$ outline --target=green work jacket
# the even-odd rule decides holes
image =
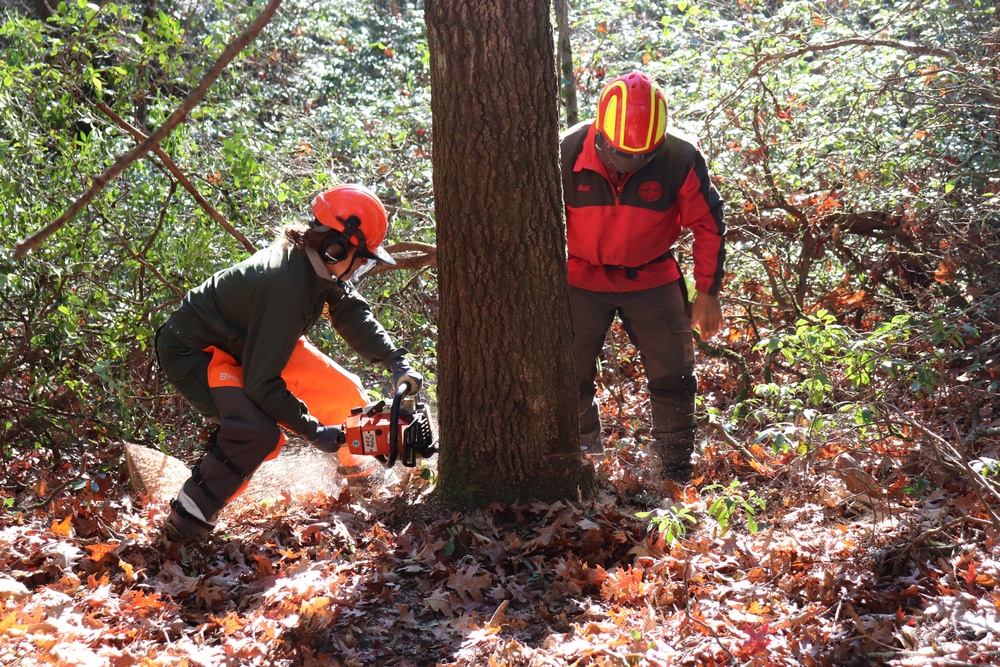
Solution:
[[[199,351],[214,346],[232,355],[243,367],[244,391],[251,400],[276,421],[308,439],[314,438],[319,424],[303,403],[290,393],[281,375],[291,356],[297,341],[317,323],[328,304],[332,326],[352,349],[369,362],[385,364],[406,352],[395,346],[385,329],[374,317],[366,300],[347,284],[337,280],[321,278],[303,250],[276,243],[233,266],[217,273],[187,293],[180,306],[163,325],[175,339]]]

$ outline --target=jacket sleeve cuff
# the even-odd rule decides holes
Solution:
[[[704,280],[696,279],[695,283],[695,287],[698,292],[707,294],[711,296],[717,296],[720,290],[719,288],[712,289],[712,280]]]
[[[393,361],[399,358],[406,356],[410,352],[404,348],[397,348],[391,352],[380,362],[386,369],[391,371],[391,366]]]
[[[307,420],[306,426],[299,435],[309,442],[315,441],[317,435],[317,431],[320,425],[318,420],[310,416]]]

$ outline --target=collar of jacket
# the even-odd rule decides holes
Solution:
[[[602,175],[610,182],[612,181],[611,175],[601,161],[597,154],[595,145],[596,133],[596,121],[590,125],[584,139],[581,151],[574,165],[574,172],[578,172],[586,169],[594,171]]]

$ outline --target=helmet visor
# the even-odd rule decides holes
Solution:
[[[362,246],[355,246],[353,255],[349,266],[342,279],[356,282],[360,280],[373,270],[378,264],[383,263],[392,265],[396,264],[395,260],[379,245],[373,252]]]
[[[354,283],[358,282],[368,275],[377,265],[379,262],[372,259],[362,258],[357,258],[357,261],[352,264],[354,267],[347,279]]]
[[[610,145],[602,132],[597,131],[595,141],[595,149],[600,160],[607,168],[620,173],[629,173],[637,171],[649,163],[656,153],[655,149],[645,153],[627,153],[616,149]]]
[[[366,258],[392,265],[397,264],[393,257],[379,245],[373,249],[369,249],[367,241],[363,232],[357,224],[352,227],[352,242],[357,246],[356,257]],[[358,220],[355,216],[352,220]]]

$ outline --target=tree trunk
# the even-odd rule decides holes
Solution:
[[[425,4],[432,88],[434,192],[436,206],[440,300],[438,348],[439,454],[438,489],[444,499],[467,507],[532,498],[550,500],[592,495],[595,488],[593,468],[580,457],[572,338],[566,272],[565,230],[558,156],[558,111],[553,42],[548,0],[511,3],[506,0],[428,0]]]
[[[559,45],[558,51],[559,57],[559,65],[563,95],[563,101],[566,111],[566,126],[571,127],[579,123],[576,80],[574,70],[568,14],[569,8],[569,0],[553,0],[558,23]]]

